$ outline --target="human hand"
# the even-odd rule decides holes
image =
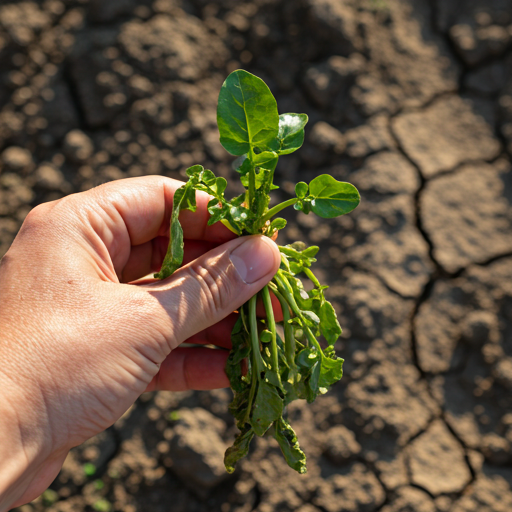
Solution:
[[[167,248],[172,196],[181,183],[168,178],[152,176],[115,182],[36,207],[28,216],[12,246],[0,263],[0,384],[2,391],[0,412],[0,512],[30,501],[43,492],[57,475],[69,450],[113,424],[145,390],[211,389],[229,385],[223,370],[228,352],[203,348],[178,348],[184,341],[230,348],[231,313],[268,283],[279,267],[280,258],[277,246],[266,237],[235,238],[222,224],[207,226],[207,194],[197,193],[197,212],[183,212],[180,217],[185,237],[185,265],[166,281],[139,280],[158,269]]]

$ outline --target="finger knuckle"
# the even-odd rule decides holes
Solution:
[[[198,263],[195,263],[189,266],[189,271],[199,287],[200,303],[204,307],[209,318],[214,318],[218,312],[223,311],[227,308],[231,300],[232,286],[225,272],[221,269],[211,266],[205,266]]]

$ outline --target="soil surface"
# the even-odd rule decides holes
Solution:
[[[217,93],[227,73],[241,66],[263,78],[275,94],[281,111],[306,112],[310,118],[304,149],[282,160],[278,172],[282,182],[275,201],[290,197],[294,183],[325,172],[358,185],[363,202],[353,214],[331,221],[292,212],[282,244],[299,239],[322,246],[316,267],[339,314],[344,333],[336,348],[346,360],[344,379],[315,404],[293,403],[288,415],[308,456],[308,475],[300,476],[286,466],[273,439],[258,439],[233,476],[223,472],[222,453],[236,431],[227,409],[231,391],[144,394],[133,408],[109,430],[72,451],[52,489],[19,511],[235,512],[511,512],[512,499],[512,0],[125,0],[0,1],[0,257],[7,250],[28,211],[37,204],[117,179],[156,173],[183,179],[185,167],[199,163],[226,177],[232,176],[231,159],[219,145],[215,119]]]

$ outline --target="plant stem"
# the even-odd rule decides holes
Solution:
[[[288,200],[278,204],[266,212],[266,213],[260,220],[260,225],[264,226],[263,225],[275,215],[285,208],[294,205],[299,200],[296,198],[292,198]]]
[[[252,406],[255,394],[257,382],[259,377],[256,374],[256,368],[257,364],[255,361],[255,356],[253,351],[252,358],[251,386],[248,401],[247,411],[244,418],[244,423],[250,423],[250,417],[252,410]]]
[[[312,282],[315,286],[315,287],[320,288],[321,286],[320,282],[318,280],[311,270],[309,268],[305,267],[304,266],[303,271],[306,275]]]
[[[294,373],[296,368],[295,361],[296,341],[295,339],[293,326],[289,323],[290,317],[290,311],[289,306],[286,300],[273,283],[270,283],[269,286],[274,294],[278,299],[280,303],[283,315],[283,325],[285,337],[285,353],[288,364]]]
[[[252,204],[254,200],[256,192],[256,184],[255,167],[253,157],[252,147],[248,154],[249,162],[250,160],[249,181],[249,185],[247,193],[247,201],[248,209],[252,210]]]
[[[263,288],[261,293],[266,313],[267,319],[267,324],[270,331],[272,335],[271,344],[271,353],[272,369],[277,375],[278,381],[282,389],[282,385],[279,370],[279,365],[277,344],[276,333],[276,327],[274,314],[269,290],[268,285]]]
[[[252,350],[254,357],[254,361],[256,368],[254,369],[257,373],[258,379],[261,379],[261,374],[266,370],[265,364],[261,356],[260,347],[257,324],[256,307],[257,296],[255,294],[249,301],[249,319],[250,335]]]
[[[278,286],[280,292],[283,294],[292,310],[293,313],[298,317],[302,318],[302,314],[300,309],[297,304],[293,295],[293,291],[289,283],[284,275],[280,271],[273,277]]]
[[[304,326],[304,327],[308,341],[314,346],[316,347],[322,359],[324,359],[324,356],[323,351],[318,341],[311,331],[309,327],[305,325]]]

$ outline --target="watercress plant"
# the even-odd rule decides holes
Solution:
[[[233,472],[237,461],[248,453],[253,435],[263,436],[270,428],[288,464],[299,473],[306,473],[306,458],[299,446],[295,432],[283,416],[287,404],[299,398],[311,402],[341,378],[343,360],[335,355],[334,344],[342,332],[332,305],[326,300],[324,292],[327,287],[320,284],[311,269],[318,247],[297,243],[279,247],[281,254],[281,266],[274,278],[259,294],[266,312],[266,318],[256,317],[257,295],[240,307],[238,319],[232,332],[232,346],[225,369],[234,395],[230,408],[240,432],[224,456],[227,472]],[[220,221],[238,235],[262,234],[271,237],[286,226],[286,220],[275,216],[289,205],[307,214],[312,212],[323,218],[332,218],[351,212],[361,200],[354,185],[338,181],[326,174],[318,176],[309,183],[301,182],[295,186],[295,197],[269,208],[270,192],[278,187],[274,183],[274,174],[279,157],[293,152],[301,147],[308,118],[305,114],[288,113],[279,115],[276,101],[266,84],[259,78],[243,70],[237,70],[230,74],[220,90],[217,113],[221,144],[230,153],[238,157],[235,163],[245,192],[229,201],[224,195],[227,181],[198,164],[187,169],[188,182],[175,192],[170,227],[170,244],[161,269],[154,277],[163,279],[169,276],[181,265],[183,258],[183,233],[179,220],[180,210],[196,210],[195,191],[200,190],[213,196],[207,207],[210,214],[209,225]],[[271,302],[271,294],[278,298],[284,318],[278,331]],[[311,281],[313,288],[306,293],[300,275]],[[318,341],[321,335],[327,341],[324,349]]]

